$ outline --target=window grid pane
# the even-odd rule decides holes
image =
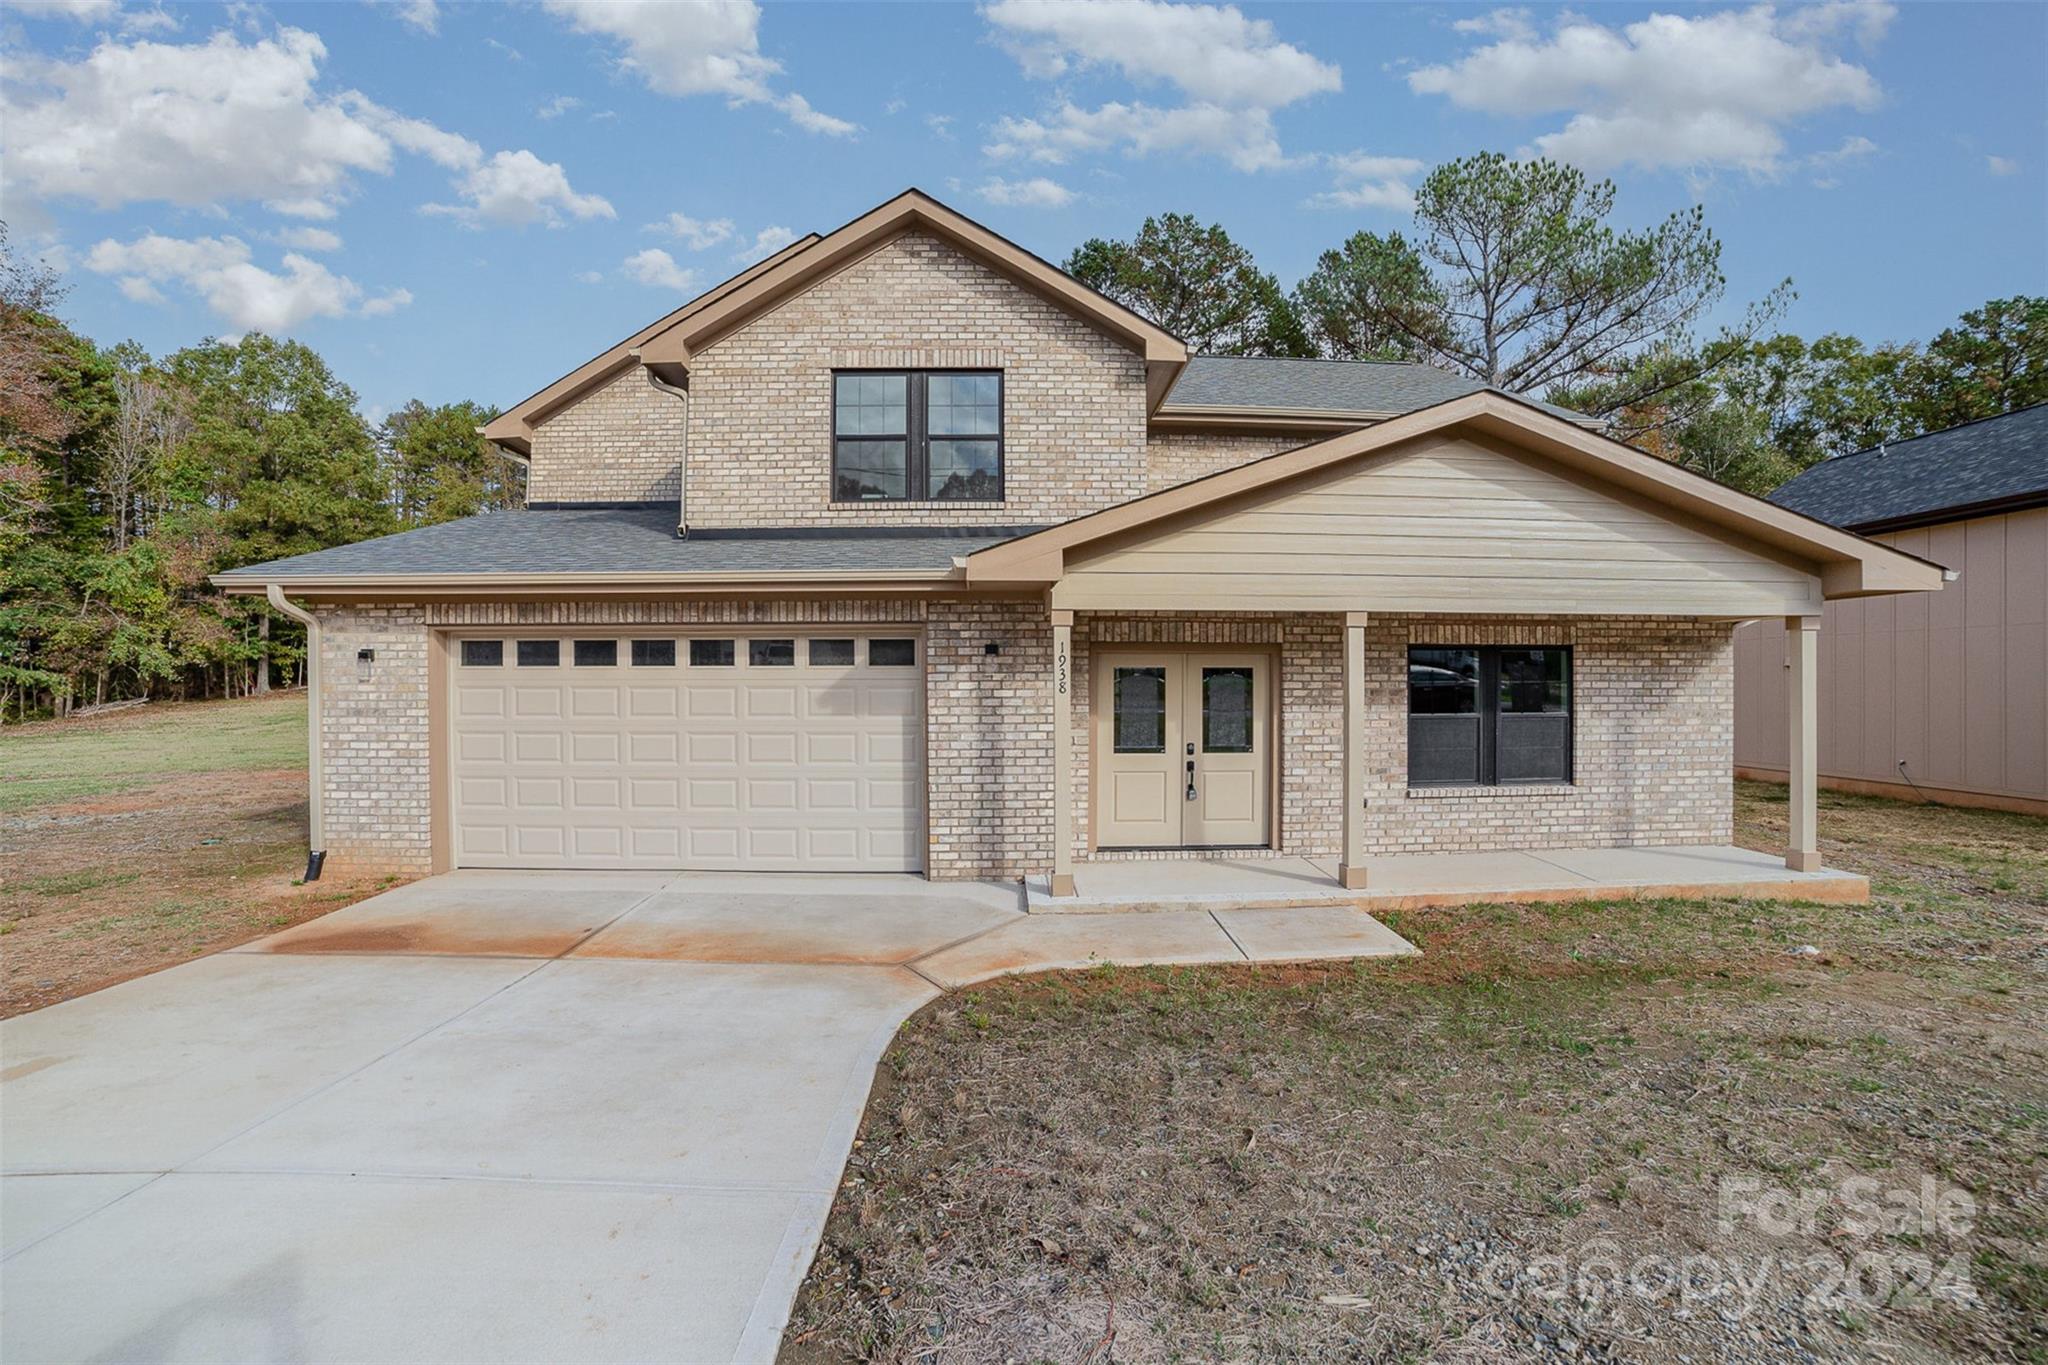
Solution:
[[[502,666],[504,659],[504,646],[501,640],[465,640],[462,644],[462,662],[464,666],[477,667],[487,667]]]
[[[915,641],[911,639],[871,639],[869,643],[869,665],[877,667],[906,667],[915,665]]]
[[[576,640],[573,647],[573,660],[577,667],[608,667],[617,665],[617,642],[613,640]]]
[[[1165,669],[1161,667],[1114,668],[1112,689],[1113,697],[1112,727],[1113,750],[1120,753],[1163,753],[1165,749],[1164,723],[1165,713]]]
[[[722,667],[733,666],[735,662],[735,642],[730,639],[694,639],[690,641],[689,660],[692,667]]]
[[[810,666],[852,666],[855,661],[854,641],[850,638],[840,639],[814,638],[808,641],[808,655]]]
[[[522,640],[517,642],[516,658],[519,666],[528,667],[551,667],[559,664],[559,640]]]
[[[791,639],[755,639],[748,642],[749,665],[755,667],[770,667],[793,666],[795,662],[795,641]]]
[[[1253,748],[1253,670],[1247,667],[1223,667],[1202,669],[1202,707],[1203,751],[1213,753],[1251,753]]]
[[[631,644],[631,660],[634,667],[673,667],[676,662],[676,645],[675,640],[634,640]]]

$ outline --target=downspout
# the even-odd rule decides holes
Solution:
[[[289,602],[280,583],[266,585],[266,599],[276,611],[302,624],[307,632],[307,670],[309,791],[308,860],[303,880],[309,883],[319,880],[325,859],[323,777],[321,734],[321,632],[316,616]]]
[[[688,390],[662,380],[651,368],[643,367],[651,385],[678,398],[683,404],[683,446],[678,467],[678,520],[677,537],[683,539],[688,539],[687,514],[687,459],[689,444],[690,403]]]

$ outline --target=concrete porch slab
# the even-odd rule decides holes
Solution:
[[[1252,962],[1275,963],[1349,958],[1418,955],[1420,950],[1374,918],[1348,905],[1242,910],[1220,909],[1212,913]]]
[[[1337,884],[1334,860],[1291,858],[1084,863],[1076,872],[1077,895],[1054,899],[1043,877],[1027,883],[1027,907],[1034,915],[1344,905],[1366,910],[1418,909],[1483,902],[1664,897],[1732,897],[1862,903],[1869,898],[1867,878],[1832,869],[1798,873],[1786,867],[1780,855],[1732,846],[1656,846],[1631,848],[1391,855],[1366,859],[1366,887],[1348,891]]]

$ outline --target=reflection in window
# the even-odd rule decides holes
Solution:
[[[1502,713],[1556,713],[1569,711],[1568,655],[1564,649],[1504,649],[1499,652],[1499,708]]]
[[[1163,667],[1118,667],[1113,670],[1113,705],[1112,710],[1113,750],[1120,753],[1163,753],[1165,749],[1164,721],[1165,717],[1166,671]]]
[[[853,639],[833,639],[813,638],[808,643],[808,659],[811,666],[851,666],[855,660],[855,648]]]
[[[749,641],[748,658],[751,667],[766,667],[794,666],[795,661],[795,643],[793,639],[757,639]]]
[[[1212,753],[1250,753],[1253,747],[1253,670],[1248,667],[1202,668],[1202,706],[1203,750]]]
[[[1414,715],[1476,714],[1479,709],[1479,656],[1476,650],[1436,648],[1416,648],[1409,651],[1409,714]]]
[[[636,667],[670,667],[676,664],[676,646],[674,640],[663,639],[659,640],[634,640],[631,644],[631,662]]]

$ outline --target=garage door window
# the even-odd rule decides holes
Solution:
[[[611,667],[617,665],[617,642],[613,640],[579,640],[574,642],[573,657],[575,665],[579,667]]]
[[[517,643],[517,664],[522,667],[552,667],[559,665],[560,647],[559,640],[522,640]]]
[[[461,661],[465,667],[493,667],[502,666],[504,656],[502,640],[466,640],[462,642]]]
[[[749,641],[749,665],[755,667],[773,667],[794,666],[796,660],[795,643],[794,639],[758,639]]]
[[[874,639],[869,642],[869,664],[875,667],[909,667],[915,664],[915,641],[911,639]]]
[[[676,663],[676,646],[674,640],[633,640],[631,646],[631,660],[634,667],[673,667]]]
[[[854,641],[850,639],[813,638],[809,642],[809,663],[813,666],[852,666],[855,661]]]
[[[726,639],[693,639],[690,643],[690,664],[694,667],[729,667],[735,664],[734,640]]]

